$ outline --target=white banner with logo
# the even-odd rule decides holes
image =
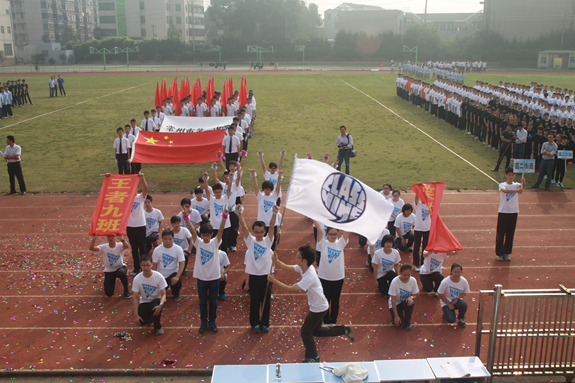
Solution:
[[[340,172],[325,163],[314,160],[295,158],[294,165],[287,196],[286,207],[301,214],[305,215],[325,225],[346,231],[360,234],[367,238],[370,242],[375,243],[385,228],[393,210],[393,205],[385,200],[381,194],[355,178]]]
[[[165,116],[164,120],[161,127],[160,132],[183,133],[201,132],[222,129],[226,129],[233,121],[233,117],[192,117],[170,116]]]

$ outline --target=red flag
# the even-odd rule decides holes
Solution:
[[[173,87],[173,106],[176,112],[176,116],[180,116],[182,113],[180,103],[180,99],[178,90],[177,85],[177,80],[175,77]]]
[[[186,91],[186,85],[185,80],[182,80],[181,86],[180,89],[179,96],[180,100],[184,99],[187,96]]]
[[[441,182],[434,182],[432,183],[422,183],[413,185],[411,188],[417,195],[429,208],[431,219],[431,226],[428,244],[425,250],[439,252],[447,252],[464,249],[461,245],[442,221],[439,215],[439,211],[445,183]]]
[[[167,90],[166,87],[166,83],[165,78],[162,82],[161,89],[161,102],[159,105],[163,106],[163,100],[166,100],[168,96]]]
[[[201,79],[202,78],[198,77],[197,82],[197,96],[198,98],[202,96],[202,90]]]
[[[172,96],[173,95],[172,92],[172,88],[170,85],[168,88],[167,95],[168,97],[167,98]]]
[[[224,136],[224,130],[212,130],[208,131],[195,133],[180,133],[148,132],[140,131],[133,147],[133,156],[132,161],[137,163],[156,164],[184,164],[205,163],[218,161],[217,152],[221,149]]]
[[[240,91],[239,89],[238,100],[241,108],[247,104],[247,92],[246,79],[244,75],[241,80]]]
[[[91,220],[91,226],[89,236],[98,235],[123,235],[125,234],[133,203],[136,195],[140,177],[137,175],[123,175],[114,174],[105,177],[101,189],[96,207]]]
[[[229,88],[230,92],[229,95],[230,97],[233,96],[234,92],[233,83],[233,77],[230,77],[229,84]]]
[[[222,92],[220,102],[222,106],[222,114],[223,116],[227,116],[227,103],[228,105],[227,98],[230,96],[227,96],[227,85],[225,79]]]
[[[186,96],[190,96],[191,94],[190,86],[189,77],[187,77],[186,82]]]
[[[193,82],[191,86],[191,92],[190,92],[192,104],[194,105],[194,109],[197,101],[197,98],[195,90],[196,86],[195,82]]]
[[[162,102],[161,98],[159,85],[157,81],[157,84],[154,104],[154,108],[157,106],[162,106]]]

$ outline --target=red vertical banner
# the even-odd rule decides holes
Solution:
[[[439,215],[439,211],[445,186],[444,182],[435,182],[431,183],[421,183],[413,185],[411,188],[421,200],[424,203],[428,206],[431,218],[431,226],[428,244],[426,250],[438,252],[449,252],[464,249],[461,245],[442,221]]]
[[[234,94],[233,81],[233,77],[230,77],[229,84],[229,97],[233,96]]]
[[[176,112],[176,116],[180,116],[182,113],[180,103],[180,99],[178,90],[177,85],[177,80],[178,79],[174,78],[174,82],[172,86],[173,94],[173,107]]]
[[[121,175],[114,174],[105,177],[101,189],[96,207],[91,220],[90,236],[97,235],[125,235],[134,199],[136,195],[140,177],[137,175]]]
[[[188,76],[186,79],[186,96],[190,96],[191,94],[189,78]]]
[[[247,102],[247,90],[246,79],[244,75],[241,80],[241,83],[239,92],[238,96],[240,107],[246,106]]]
[[[159,105],[163,106],[163,100],[166,100],[168,96],[165,79],[162,81],[161,90],[161,102]]]
[[[225,79],[222,92],[220,102],[222,106],[222,112],[223,116],[227,116],[227,106],[228,102],[227,100],[229,96],[228,97],[227,90],[227,85]]]
[[[160,90],[158,82],[157,83],[155,98],[154,104],[153,106],[154,108],[159,105],[161,106],[162,104],[161,99]]]

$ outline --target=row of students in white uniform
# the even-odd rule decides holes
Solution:
[[[191,100],[191,95],[186,96],[184,99],[180,100],[180,113],[177,112],[173,104],[173,96],[161,101],[164,102],[162,106],[156,106],[156,110],[162,110],[165,115],[172,116],[205,117],[236,116],[240,109],[239,92],[235,91],[233,95],[226,100],[221,100],[221,92],[215,92],[214,96],[208,101],[205,92],[195,100]],[[247,98],[245,107],[249,115],[255,118],[256,110],[256,100],[252,90],[250,90]],[[226,110],[224,114],[222,102],[226,103]]]

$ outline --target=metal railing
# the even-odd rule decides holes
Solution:
[[[575,294],[562,286],[558,289],[528,290],[502,290],[502,285],[495,285],[494,290],[481,290],[480,295],[477,324],[475,356],[480,357],[482,348],[487,348],[487,368],[491,375],[564,375],[567,382],[571,382],[575,373],[575,330],[574,326]]]

